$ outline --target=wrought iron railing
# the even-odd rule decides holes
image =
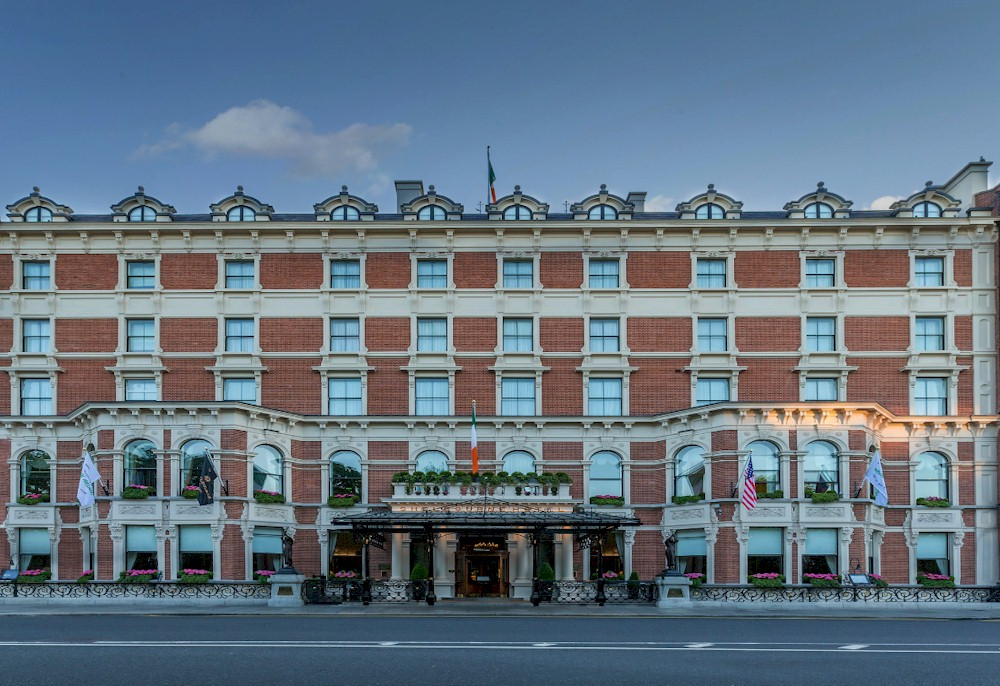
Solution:
[[[315,578],[306,580],[303,585],[303,600],[309,604],[332,604],[353,602],[370,603],[391,603],[422,602],[426,601],[428,592],[428,583],[423,581],[367,579],[333,580]]]
[[[538,606],[540,602],[576,604],[596,604],[602,606],[606,604],[639,604],[655,602],[658,597],[655,583],[638,581],[610,581],[599,579],[590,581],[547,581],[535,580],[533,584],[532,603]]]
[[[745,585],[733,586],[723,585],[692,586],[690,593],[691,601],[744,602],[902,602],[965,602],[969,603],[988,602],[1000,602],[1000,587],[966,586],[952,588],[930,587],[919,585],[876,587],[845,586],[838,588],[808,586],[788,586],[777,588],[762,588]]]
[[[127,583],[92,581],[88,583],[50,582],[40,583],[19,583],[13,582],[0,584],[0,598],[54,599],[59,598],[124,598],[147,599],[169,598],[174,599],[244,599],[265,600],[270,598],[271,590],[269,584],[230,582],[218,582],[202,584],[193,584],[170,582]]]

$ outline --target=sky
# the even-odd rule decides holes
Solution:
[[[606,0],[477,2],[473,0],[401,2],[171,0],[167,2],[37,0],[6,3],[0,50],[0,74],[8,92],[0,108],[0,202],[10,204],[39,186],[43,195],[83,213],[105,213],[139,186],[180,213],[202,213],[239,186],[280,213],[306,213],[342,187],[395,213],[394,179],[418,179],[474,213],[486,197],[486,145],[491,147],[498,197],[512,192],[514,185],[560,212],[606,185],[612,194],[647,191],[646,210],[668,211],[713,184],[751,210],[776,210],[814,189],[818,180],[862,209],[883,207],[922,188],[926,180],[943,183],[969,161],[998,157],[1000,5],[996,0],[731,1],[689,2]]]

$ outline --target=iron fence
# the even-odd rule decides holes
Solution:
[[[761,588],[750,585],[731,586],[727,585],[702,585],[690,587],[691,601],[738,602],[775,602],[779,603],[802,602],[963,602],[967,603],[1000,602],[1000,587],[966,586],[952,588],[932,587],[917,585],[878,587],[848,586],[837,588],[806,586],[788,586],[777,588]]]
[[[268,584],[253,583],[213,582],[202,584],[192,584],[171,582],[126,583],[94,581],[86,583],[49,581],[42,583],[24,583],[10,582],[0,584],[0,598],[56,599],[61,598],[124,598],[147,599],[167,598],[174,599],[227,599],[266,600],[270,598],[271,590]]]
[[[321,578],[307,579],[303,585],[303,600],[308,604],[335,604],[352,602],[371,603],[400,603],[425,601],[428,590],[427,583],[422,581],[358,579],[344,580],[330,580]]]
[[[547,581],[535,580],[533,584],[532,603],[537,606],[542,602],[577,604],[596,604],[600,606],[607,604],[645,604],[657,602],[658,592],[655,583],[638,581],[610,581],[599,579],[591,581]]]

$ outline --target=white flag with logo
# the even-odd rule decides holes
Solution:
[[[880,458],[880,451],[876,450],[873,456],[864,478],[871,484],[875,491],[875,504],[885,507],[888,503],[888,495]]]
[[[83,456],[83,462],[80,479],[78,487],[77,498],[83,508],[95,504],[95,492],[96,484],[102,479],[88,451],[84,451]]]

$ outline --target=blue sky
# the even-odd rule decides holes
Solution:
[[[0,110],[0,200],[7,205],[39,185],[43,194],[82,213],[103,212],[143,184],[148,193],[186,213],[207,212],[208,204],[229,195],[238,184],[279,212],[306,212],[345,184],[386,212],[394,211],[393,179],[420,179],[473,212],[485,195],[485,146],[491,145],[500,196],[516,185],[560,211],[606,184],[613,193],[648,191],[647,209],[671,209],[712,183],[753,210],[776,209],[814,188],[818,180],[863,208],[947,179],[967,162],[998,155],[1000,4],[994,0],[819,2],[589,2],[261,2],[55,2],[40,0],[6,6],[0,65],[8,96]]]

